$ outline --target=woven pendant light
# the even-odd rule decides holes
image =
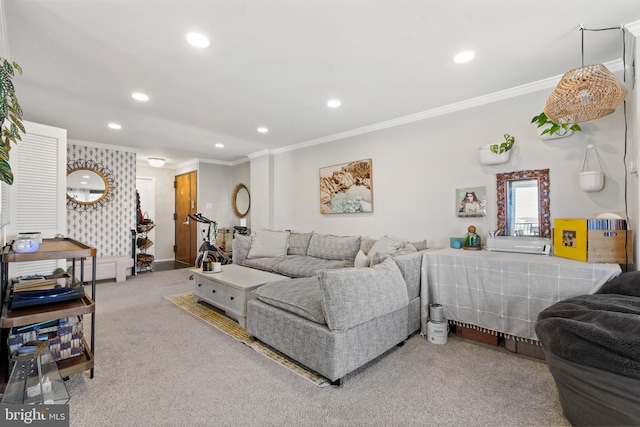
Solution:
[[[627,91],[625,84],[621,81],[602,64],[593,64],[571,70],[564,75],[545,104],[544,111],[549,119],[559,124],[576,123],[592,120],[605,116],[614,112],[616,107],[624,101]]]

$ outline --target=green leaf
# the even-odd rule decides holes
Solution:
[[[14,70],[11,64],[5,59],[3,61],[3,68],[6,73],[11,76],[15,75],[14,74]]]
[[[22,74],[23,71],[21,67],[18,63],[14,62],[13,63],[13,67],[20,73],[18,74]]]
[[[498,144],[494,144],[490,145],[490,151],[492,151],[494,153],[498,154]]]
[[[9,163],[3,160],[0,160],[0,181],[4,181],[5,182],[9,185],[13,184],[14,177],[10,167]]]

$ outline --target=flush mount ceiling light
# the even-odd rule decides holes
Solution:
[[[460,64],[464,63],[469,62],[475,58],[475,53],[472,51],[463,51],[454,56],[454,62]]]
[[[257,128],[257,130],[259,133],[267,133],[269,131],[268,128],[264,127],[261,127]]]
[[[327,106],[331,108],[336,108],[341,106],[341,101],[336,99],[332,99],[327,102]]]
[[[187,34],[186,38],[189,44],[190,44],[195,47],[200,48],[204,48],[208,47],[210,43],[208,38],[204,35],[200,33],[193,32],[188,34]]]
[[[217,148],[224,148],[224,144],[220,143],[216,143],[215,146]]]
[[[151,166],[156,167],[162,167],[165,163],[166,160],[162,158],[148,158],[148,162]]]
[[[136,100],[145,102],[149,100],[149,98],[146,94],[138,92],[135,92],[131,94],[132,98]]]
[[[582,67],[571,70],[564,74],[557,86],[546,102],[544,112],[550,120],[559,124],[579,123],[600,118],[613,113],[618,105],[624,102],[627,92],[627,86],[602,64],[595,64],[584,66],[584,28],[580,26],[582,34]],[[598,31],[619,29],[623,31],[623,45],[624,47],[624,29],[619,27],[586,31]],[[623,63],[625,54],[623,47]]]
[[[113,122],[106,125],[110,128],[116,130],[120,130],[122,128],[120,124],[114,123]]]

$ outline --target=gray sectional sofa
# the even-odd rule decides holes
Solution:
[[[352,236],[335,236],[316,233],[288,233],[279,235],[264,231],[275,248],[266,247],[266,239],[261,241],[258,231],[254,237],[241,236],[233,241],[233,263],[273,272],[294,278],[264,285],[255,291],[257,298],[247,302],[247,330],[249,334],[337,384],[346,375],[401,343],[420,328],[420,286],[422,274],[422,257],[427,242],[411,243],[403,242],[386,237],[376,240]],[[285,240],[286,250],[281,246]]]

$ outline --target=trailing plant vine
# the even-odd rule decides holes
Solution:
[[[515,137],[512,136],[508,134],[504,134],[505,142],[504,142],[500,144],[493,144],[489,147],[492,152],[497,154],[501,154],[506,152],[510,150],[513,146],[515,142]]]
[[[22,116],[23,112],[20,106],[17,98],[12,80],[16,72],[22,75],[22,68],[15,62],[11,63],[6,59],[0,57],[0,130],[0,180],[12,185],[14,177],[9,162],[9,152],[11,148],[11,144],[17,144],[17,141],[22,139],[20,134],[26,132],[22,121]]]
[[[550,125],[549,127],[543,130],[540,134],[541,136],[547,134],[552,135],[557,134],[561,136],[565,135],[569,130],[574,131],[582,131],[581,127],[577,124],[559,124],[552,121],[548,118],[544,112],[540,113],[542,114],[533,117],[530,123],[537,123],[537,129],[545,125]]]

